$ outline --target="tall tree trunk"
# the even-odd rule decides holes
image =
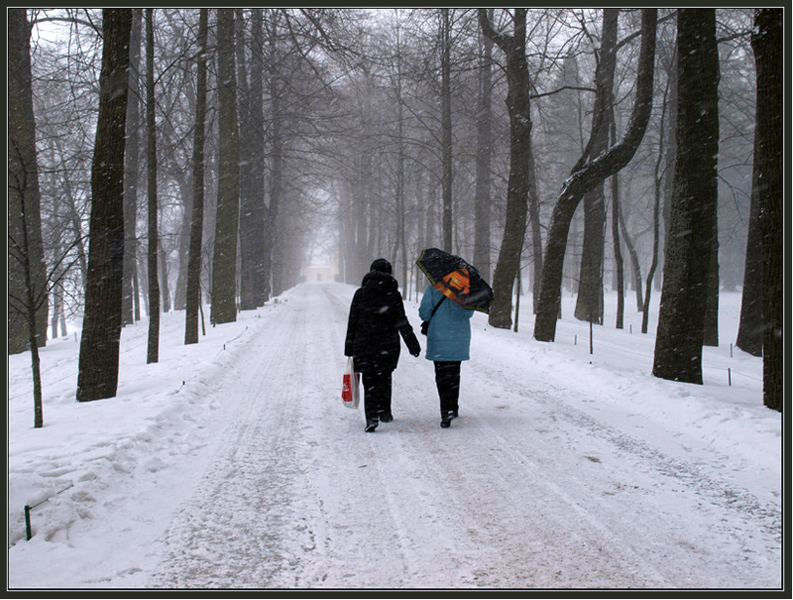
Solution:
[[[514,9],[514,35],[501,34],[495,31],[489,19],[487,9],[478,9],[479,22],[484,34],[495,42],[506,55],[507,63],[506,71],[508,84],[507,105],[510,122],[510,169],[508,181],[506,222],[504,234],[493,279],[494,300],[490,308],[489,323],[494,327],[508,329],[512,326],[512,293],[524,242],[528,207],[529,173],[532,125],[530,107],[530,84],[528,66],[525,52],[526,40],[526,9]]]
[[[642,316],[641,333],[648,334],[650,306],[650,302],[655,274],[659,263],[660,231],[662,189],[665,179],[661,172],[662,164],[668,155],[669,150],[668,146],[665,154],[664,128],[667,112],[667,93],[676,82],[668,82],[664,94],[659,132],[659,145],[658,156],[654,166],[654,195],[652,227],[653,231],[653,242],[651,263],[647,274],[645,294],[641,308]]]
[[[453,252],[453,242],[452,235],[453,225],[452,202],[452,184],[453,180],[452,155],[451,88],[451,60],[450,56],[451,50],[451,27],[449,9],[444,7],[441,11],[442,22],[441,27],[441,122],[442,126],[441,137],[442,181],[443,207],[443,239],[444,251]]]
[[[623,140],[589,163],[577,165],[565,183],[553,211],[547,237],[538,309],[535,321],[534,336],[538,341],[553,341],[555,337],[556,323],[561,304],[561,286],[565,253],[570,225],[576,209],[585,193],[595,185],[616,173],[630,162],[643,138],[652,108],[657,9],[642,9],[642,40],[637,70],[636,98],[629,126]],[[585,149],[584,158],[589,153]]]
[[[642,281],[641,270],[638,253],[634,243],[627,229],[621,203],[618,210],[619,227],[621,234],[621,238],[624,242],[628,251],[633,279],[633,283],[636,293],[636,307],[637,311],[642,311],[644,305],[642,289]]]
[[[236,321],[236,275],[239,209],[239,137],[237,111],[234,42],[234,9],[217,9],[218,80],[220,148],[216,227],[214,244],[211,322],[217,324]]]
[[[168,266],[168,255],[163,244],[161,237],[158,236],[158,256],[159,278],[159,283],[161,303],[161,312],[166,313],[170,312],[172,308]]]
[[[146,8],[147,35],[146,46],[147,80],[146,84],[147,100],[146,104],[147,124],[147,156],[148,238],[147,262],[148,268],[149,324],[147,352],[147,363],[156,363],[159,359],[160,297],[160,291],[158,261],[159,245],[158,222],[157,174],[156,125],[155,120],[154,63],[153,8]]]
[[[30,228],[26,212],[26,202],[22,201],[21,206],[21,213],[19,217],[21,221],[21,232],[22,268],[24,276],[25,303],[26,307],[25,319],[28,331],[28,344],[30,348],[34,399],[34,428],[43,428],[43,401],[37,323],[37,315],[40,301],[37,296],[36,285],[33,275],[33,267],[31,259],[31,246],[29,232]]]
[[[490,212],[492,180],[491,163],[493,152],[493,139],[492,129],[493,125],[492,102],[492,53],[493,41],[488,37],[483,35],[483,51],[478,71],[479,103],[476,124],[476,166],[474,222],[474,240],[473,261],[485,281],[490,281],[491,261],[491,216]],[[492,21],[493,8],[488,10],[488,20]]]
[[[399,59],[398,74],[398,130],[399,144],[397,174],[397,216],[398,220],[397,235],[398,243],[401,248],[402,276],[400,280],[403,286],[403,294],[407,288],[407,274],[408,270],[406,218],[405,169],[405,158],[404,123],[402,89],[401,55]]]
[[[392,263],[394,264],[394,273],[396,277],[396,265],[401,263],[401,273],[398,279],[403,285],[403,295],[406,295],[407,285],[407,259],[405,181],[405,151],[404,128],[404,110],[402,86],[402,62],[401,31],[398,21],[395,34],[396,38],[396,62],[395,84],[397,116],[397,159],[396,174],[395,205],[396,228]]]
[[[663,197],[661,225],[662,229],[658,253],[659,266],[662,274],[666,253],[665,248],[669,235],[669,226],[671,219],[671,208],[673,195],[675,166],[677,159],[677,139],[676,135],[678,118],[678,58],[677,45],[675,41],[670,65],[667,71],[669,90],[669,100],[667,104],[669,111],[669,124],[667,128],[667,136],[664,174]],[[663,277],[655,277],[655,289],[660,292],[662,285]],[[663,243],[664,249],[659,249]]]
[[[742,291],[742,300],[739,327],[735,346],[748,353],[758,357],[762,356],[763,332],[763,315],[762,311],[763,301],[763,240],[759,222],[761,205],[759,190],[759,183],[760,167],[759,162],[755,160],[753,166],[752,186],[745,258],[745,267]],[[755,131],[754,156],[758,156],[758,147],[759,137]]]
[[[193,209],[192,202],[192,187],[189,181],[190,172],[174,162],[175,172],[170,173],[178,187],[180,197],[183,199],[183,214],[179,224],[178,239],[175,244],[177,272],[172,306],[173,310],[186,310],[186,292],[189,255],[189,243]],[[164,293],[162,298],[168,297]]]
[[[245,22],[242,9],[237,8],[235,22],[236,41],[235,46],[236,56],[240,147],[245,149],[245,154],[240,156],[239,185],[240,192],[239,245],[240,310],[253,310],[257,308],[255,289],[256,269],[256,237],[261,234],[261,230],[257,230],[254,218],[258,196],[253,184],[253,170],[250,161],[255,142],[254,125],[245,49]]]
[[[621,248],[621,243],[619,231],[620,211],[620,203],[618,179],[618,175],[615,174],[611,179],[612,183],[611,187],[612,193],[612,234],[617,283],[616,281],[618,304],[615,325],[616,329],[623,329],[624,325],[625,284],[624,281],[624,266]]]
[[[81,402],[114,397],[117,391],[120,341],[124,244],[123,176],[124,172],[125,133],[128,84],[129,45],[133,11],[129,9],[103,9],[103,40],[102,63],[99,86],[99,105],[91,180],[92,200],[87,284],[85,294],[85,310],[80,350],[76,398]]]
[[[624,237],[632,262],[632,271],[637,291],[637,304],[641,309],[641,280],[639,262],[625,226],[619,190],[619,177],[617,173],[612,178],[612,237],[614,252],[616,287],[618,301],[615,325],[617,329],[624,329],[624,321],[625,290],[624,275],[624,262],[622,252],[620,231],[624,232]],[[610,144],[616,143],[617,138],[616,127],[616,119],[614,113],[613,90],[609,97],[609,118]]]
[[[52,309],[50,319],[50,335],[51,339],[56,339],[58,336],[58,324],[63,312],[63,305],[64,307],[62,287],[58,285],[53,288],[53,296]],[[53,275],[56,280],[60,280],[65,272],[61,269],[57,268]]]
[[[86,246],[87,240],[83,237],[80,211],[78,209],[72,184],[69,177],[62,177],[58,192],[66,206],[67,212],[65,219],[73,236],[72,244],[76,251],[77,255],[76,263],[79,269],[81,286],[85,289],[87,282],[88,263]],[[56,138],[54,144],[57,150],[59,167],[66,173],[69,159],[66,154],[62,145]]]
[[[577,319],[597,324],[603,324],[603,274],[605,247],[606,221],[605,194],[605,179],[595,184],[584,194],[584,233],[579,280],[579,291],[574,315]],[[589,144],[589,159],[599,156],[608,149],[611,130],[610,125],[612,114],[614,73],[616,65],[616,53],[618,14],[618,8],[603,9],[602,39],[595,83],[597,90],[593,111],[592,128]]]
[[[276,279],[275,272],[278,264],[276,243],[277,225],[282,193],[282,183],[284,152],[282,134],[281,96],[283,87],[280,83],[276,66],[279,61],[279,53],[278,36],[279,20],[277,12],[269,23],[269,37],[268,41],[269,63],[271,67],[269,74],[269,87],[271,107],[270,124],[270,144],[271,176],[269,190],[269,203],[265,211],[264,244],[264,265],[266,294],[268,298],[277,294],[280,290],[276,291]]]
[[[718,328],[719,294],[720,288],[719,265],[719,246],[717,214],[713,218],[708,274],[706,282],[706,288],[707,300],[705,314],[705,320],[703,326],[703,345],[707,346],[718,347],[719,343]]]
[[[9,303],[8,318],[8,354],[20,353],[30,348],[34,338],[38,347],[46,346],[48,310],[46,266],[42,239],[39,176],[36,148],[36,138],[30,54],[30,25],[27,19],[27,9],[15,8],[8,11],[9,36],[8,57],[8,218],[8,296],[17,300]],[[35,336],[31,339],[28,319],[33,314]],[[28,291],[32,291],[33,305],[28,303]],[[22,243],[25,236],[28,242]]]
[[[717,161],[719,134],[718,111],[718,51],[716,37],[715,9],[681,9],[678,14],[678,96],[677,155],[671,213],[653,370],[655,377],[698,384],[702,383],[701,363],[706,311],[708,303],[708,286],[717,202]]]
[[[764,377],[763,390],[764,405],[782,413],[784,388],[784,296],[783,289],[785,257],[783,253],[784,245],[784,189],[783,136],[779,134],[784,129],[783,16],[783,10],[762,8],[756,11],[752,42],[757,70],[757,125],[756,134],[759,138],[755,159],[758,163],[758,191],[761,205],[760,222],[763,239],[763,317],[764,321],[763,354]]]
[[[8,9],[9,45],[8,51],[9,67],[8,121],[9,145],[8,196],[9,226],[8,315],[9,353],[30,349],[34,400],[34,428],[43,428],[43,398],[40,365],[39,346],[45,346],[47,337],[47,290],[48,280],[43,255],[38,164],[35,142],[35,121],[33,108],[32,79],[30,56],[30,27],[25,9]],[[42,311],[44,322],[43,331],[40,325]]]
[[[536,312],[539,300],[539,284],[543,267],[542,244],[541,227],[539,214],[540,210],[539,194],[537,189],[536,172],[533,148],[531,146],[531,140],[529,140],[528,157],[528,188],[529,222],[532,238],[533,288],[532,286],[533,311]]]
[[[199,27],[197,40],[198,54],[197,59],[196,116],[193,140],[192,166],[193,174],[193,206],[190,239],[186,301],[185,344],[198,343],[198,320],[201,298],[200,286],[202,263],[202,246],[204,203],[204,152],[207,86],[207,50],[208,8],[201,8],[199,15]]]
[[[250,208],[251,227],[255,234],[252,241],[252,250],[253,256],[251,268],[253,272],[253,292],[254,302],[257,307],[263,306],[267,300],[267,288],[265,278],[265,241],[264,237],[265,223],[265,171],[263,102],[263,75],[265,71],[264,51],[263,8],[253,8],[251,17],[252,29],[250,95],[251,101],[250,110],[251,128],[250,169],[252,201]]]
[[[134,321],[138,323],[141,319],[141,282],[139,273],[140,269],[140,262],[138,262],[137,252],[136,251],[135,262],[136,262],[133,274],[132,289],[133,287]]]
[[[125,153],[124,192],[125,248],[122,308],[122,325],[135,323],[134,307],[135,303],[133,295],[137,291],[134,282],[137,265],[137,215],[139,164],[139,147],[140,143],[139,132],[141,127],[140,114],[140,92],[139,88],[140,68],[140,50],[142,26],[142,9],[133,9],[133,18],[130,42],[129,87],[127,106],[127,137]]]
[[[603,289],[602,278],[604,263],[605,225],[605,191],[602,181],[584,195],[583,201],[584,207],[584,226],[580,265],[578,277],[578,291],[574,315],[576,319],[602,325],[603,313]]]

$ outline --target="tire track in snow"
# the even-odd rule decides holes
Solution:
[[[283,534],[295,521],[291,508],[295,470],[295,432],[299,426],[299,395],[296,389],[272,389],[267,374],[295,368],[289,363],[294,351],[286,351],[305,328],[305,313],[290,307],[278,307],[284,317],[272,330],[262,331],[224,381],[227,394],[240,396],[239,402],[218,445],[214,461],[187,505],[181,512],[165,538],[171,551],[164,565],[165,571],[155,578],[159,587],[216,588],[243,587],[269,587],[274,577],[288,567],[293,558],[284,552]],[[257,373],[255,378],[240,381],[239,374]]]
[[[422,359],[416,360],[405,355],[394,377],[394,423],[382,425],[374,435],[355,432],[355,436],[372,448],[371,461],[365,468],[375,467],[377,477],[372,477],[372,485],[383,489],[385,502],[380,520],[373,525],[373,535],[390,538],[393,546],[385,550],[383,562],[390,564],[392,573],[360,574],[348,582],[357,586],[448,587],[526,586],[532,583],[520,574],[526,570],[522,564],[503,567],[513,553],[522,561],[525,556],[511,543],[515,541],[502,533],[502,521],[494,515],[515,513],[508,507],[498,506],[491,512],[487,509],[489,493],[497,497],[511,497],[502,491],[497,493],[487,473],[476,473],[481,467],[481,456],[474,456],[474,463],[458,464],[458,459],[489,445],[491,440],[470,439],[467,431],[449,448],[449,441],[459,434],[439,429],[438,405],[431,362]],[[498,542],[482,534],[484,528],[477,515],[484,512],[490,529],[498,532]],[[509,466],[494,472],[508,471]],[[520,538],[521,529],[514,538]],[[457,500],[459,494],[465,501]]]
[[[446,507],[445,519],[454,524],[457,539],[453,545],[458,561],[464,566],[447,585],[454,587],[546,587],[628,586],[655,581],[657,585],[665,580],[648,564],[641,566],[641,579],[631,576],[637,569],[635,562],[621,553],[603,548],[604,529],[595,523],[587,523],[576,501],[563,487],[547,477],[546,469],[554,469],[554,463],[542,456],[539,461],[531,453],[531,445],[541,443],[527,431],[511,427],[508,435],[502,434],[503,424],[490,418],[469,401],[471,386],[466,384],[476,375],[469,371],[464,377],[461,414],[449,430],[436,429],[412,440],[414,454],[431,457],[423,465],[423,479],[435,483],[436,505]],[[467,552],[460,552],[459,539],[464,540]]]
[[[430,478],[423,464],[427,459],[418,442],[424,437],[437,435],[438,419],[431,363],[411,357],[404,351],[394,378],[394,423],[381,425],[375,434],[364,433],[362,409],[350,411],[341,407],[336,383],[341,377],[341,356],[332,375],[332,398],[326,406],[327,427],[322,427],[322,448],[328,459],[308,473],[306,496],[313,505],[306,511],[313,514],[312,526],[317,543],[301,562],[302,570],[295,574],[294,586],[333,588],[451,587],[468,578],[479,551],[459,529],[456,516],[449,513],[448,504],[437,492],[437,482]],[[341,354],[352,290],[340,296],[337,288],[318,288],[324,291],[331,311],[326,320],[336,324],[329,333],[321,333],[321,342]],[[414,379],[422,385],[419,393],[410,388]],[[415,402],[422,395],[429,395],[430,402]]]
[[[255,351],[248,351],[226,378],[228,388],[243,396],[218,445],[214,462],[165,538],[170,550],[162,573],[155,578],[159,587],[218,588],[368,587],[397,586],[404,580],[408,553],[396,549],[391,533],[397,526],[387,510],[389,488],[382,480],[382,457],[363,433],[362,412],[344,410],[338,397],[348,302],[315,294],[320,287],[309,287],[306,293],[293,296],[274,330],[260,334],[254,343],[263,357],[261,366],[256,366]],[[296,385],[287,390],[269,390],[266,372],[277,369]],[[361,572],[360,564],[368,564],[372,555],[383,557],[383,571]],[[307,315],[314,324],[318,313],[328,326],[307,334]],[[248,382],[236,381],[240,375],[252,377]]]
[[[587,435],[609,442],[615,449],[631,456],[644,467],[651,466],[654,471],[661,475],[680,482],[724,511],[730,511],[752,516],[757,521],[751,526],[780,541],[781,517],[778,507],[772,503],[761,501],[751,492],[707,474],[704,469],[688,461],[668,455],[645,441],[623,432],[564,402],[564,392],[552,389],[531,390],[532,401],[544,407],[546,411],[574,425]],[[498,379],[510,388],[509,393],[520,393],[521,384],[514,382],[505,382],[499,374]],[[496,375],[490,371],[486,376],[495,379]]]
[[[314,498],[318,508],[317,521],[325,532],[319,551],[324,557],[318,561],[316,556],[307,557],[303,564],[315,564],[297,577],[296,587],[436,587],[438,560],[450,554],[452,531],[440,531],[428,545],[425,533],[415,535],[429,525],[437,528],[439,522],[433,499],[414,464],[414,453],[404,446],[398,431],[399,424],[383,424],[375,435],[363,433],[362,407],[353,412],[341,407],[335,383],[342,373],[340,367],[333,375],[334,389],[330,412],[340,426],[323,428],[326,435],[322,446],[335,457],[332,462],[312,474],[313,486],[308,495]],[[322,287],[333,313],[328,320],[337,324],[331,331],[328,346],[342,354],[350,297],[342,297]],[[395,411],[401,411],[398,379],[395,375]],[[417,360],[404,353],[400,363]],[[409,414],[401,412],[396,423],[404,422]]]
[[[164,538],[170,550],[157,581],[163,587],[258,588],[473,588],[718,587],[751,581],[752,555],[739,555],[725,564],[723,548],[704,548],[696,536],[704,522],[726,528],[721,535],[728,545],[737,505],[761,515],[746,526],[774,527],[773,508],[636,438],[567,404],[553,382],[554,374],[514,379],[494,367],[499,357],[486,347],[473,347],[474,359],[464,365],[460,417],[447,431],[439,429],[438,404],[431,362],[403,354],[394,377],[394,423],[383,424],[374,435],[363,433],[363,413],[342,408],[339,397],[347,314],[353,289],[339,286],[303,285],[278,312],[278,325],[258,333],[220,387],[241,397],[218,445],[215,460]],[[287,389],[273,389],[266,374],[276,369],[295,384]],[[730,506],[728,491],[732,489],[739,499]],[[698,515],[694,523],[684,521],[687,514]],[[721,524],[719,510],[730,518]]]
[[[361,505],[379,507],[373,511],[366,510],[355,523],[347,524],[366,550],[358,561],[366,560],[366,555],[379,555],[388,567],[369,573],[350,574],[339,582],[327,576],[320,581],[323,586],[349,585],[355,587],[524,587],[607,586],[624,581],[626,586],[665,580],[646,563],[639,568],[630,560],[612,550],[604,559],[602,545],[607,532],[595,522],[583,533],[579,530],[587,515],[559,486],[542,482],[542,471],[508,448],[516,442],[482,426],[487,420],[468,419],[472,428],[459,429],[466,423],[465,415],[449,432],[438,429],[437,402],[431,363],[423,360],[417,364],[400,362],[400,367],[411,375],[400,384],[395,374],[395,423],[381,426],[375,435],[352,432],[361,472],[372,473],[367,485],[360,482],[360,474],[347,474],[357,485],[347,487]],[[571,513],[579,512],[578,529],[558,519],[559,504],[569,503]],[[546,549],[557,542],[561,533],[567,553],[563,565],[553,563],[559,554],[548,555]],[[325,498],[324,520],[332,522],[347,510]],[[338,538],[328,538],[325,551],[345,555],[348,551]],[[481,453],[484,448],[490,453],[490,467],[483,470]],[[331,562],[328,571],[345,570],[345,563]],[[401,393],[411,399],[425,399],[423,403],[401,403]],[[543,518],[525,520],[522,516],[535,514],[540,510]],[[347,303],[337,302],[337,311],[346,313]],[[370,524],[371,540],[359,523]],[[361,453],[360,443],[372,449],[370,453]],[[322,495],[323,485],[317,485],[317,494]],[[541,499],[536,498],[538,488],[542,490]]]
[[[563,443],[556,456],[550,457],[539,442],[533,447],[549,461],[560,462],[567,453],[565,468],[545,471],[554,481],[544,481],[598,533],[592,539],[606,545],[624,561],[628,572],[632,570],[641,577],[631,585],[654,585],[703,587],[742,586],[753,580],[752,539],[759,530],[769,539],[775,539],[781,530],[779,509],[770,502],[763,502],[747,491],[710,476],[697,466],[666,454],[648,443],[602,422],[565,402],[566,391],[553,388],[553,380],[542,378],[511,381],[486,361],[477,362],[477,377],[486,389],[497,389],[507,399],[528,401],[530,407],[518,412],[540,432]],[[720,550],[701,546],[697,532],[704,522],[719,530],[729,551],[737,544],[740,548],[730,563]],[[619,466],[625,464],[626,456],[636,471],[621,472]],[[585,454],[581,447],[600,449],[593,456]],[[654,541],[648,532],[659,532],[663,539]],[[500,431],[491,429],[491,435],[500,436]],[[711,530],[703,539],[713,539]],[[524,414],[534,409],[530,418]],[[623,498],[622,506],[614,501]]]

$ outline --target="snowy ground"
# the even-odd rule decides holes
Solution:
[[[447,588],[778,589],[782,584],[782,426],[780,414],[762,406],[762,361],[732,348],[741,296],[725,293],[721,300],[721,347],[704,349],[705,386],[679,384],[650,377],[654,336],[639,334],[640,316],[628,306],[624,331],[613,328],[613,295],[608,296],[607,326],[595,327],[593,355],[589,350],[589,326],[571,319],[574,300],[566,298],[555,344],[533,341],[530,299],[524,300],[519,333],[489,328],[485,314],[473,316],[472,360],[463,364],[460,418],[441,430],[431,362],[404,353],[394,377],[394,421],[371,434],[363,432],[363,411],[343,408],[340,394],[347,312],[355,287],[341,284],[302,284],[258,310],[241,313],[237,322],[209,329],[198,345],[183,346],[184,312],[163,315],[159,364],[146,365],[146,322],[124,328],[118,397],[84,404],[75,403],[79,330],[43,348],[44,428],[34,429],[29,354],[8,359],[8,589],[38,588]],[[420,329],[415,300],[405,304],[415,330]],[[30,506],[32,538],[26,541],[24,506]]]

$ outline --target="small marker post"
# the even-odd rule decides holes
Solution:
[[[26,534],[26,538],[28,542],[32,538],[30,519],[30,505],[25,505],[24,510],[25,514]]]

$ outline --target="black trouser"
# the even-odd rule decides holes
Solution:
[[[458,412],[458,406],[460,383],[461,361],[434,361],[436,385],[439,393],[441,415],[444,416],[451,412]]]
[[[366,372],[362,373],[362,380],[364,391],[364,403],[365,415],[367,423],[373,422],[379,423],[379,414],[391,414],[392,382],[392,371],[385,372]]]

